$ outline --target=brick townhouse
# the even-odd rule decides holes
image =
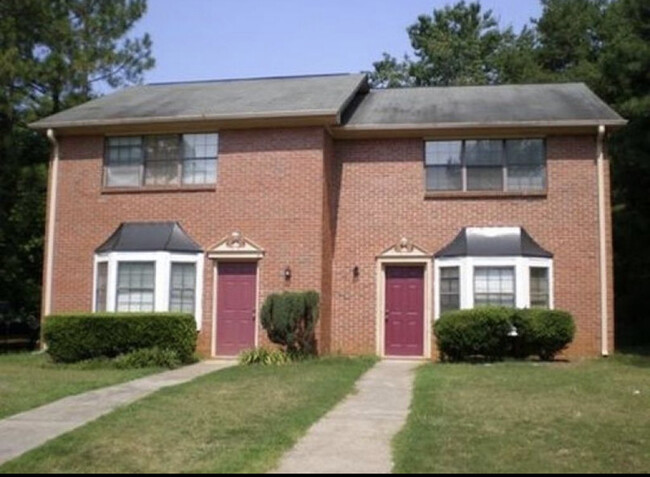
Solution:
[[[43,314],[78,311],[186,311],[194,314],[199,330],[199,350],[207,356],[226,356],[268,342],[258,320],[263,299],[274,291],[315,289],[321,294],[318,345],[322,353],[372,353],[382,356],[435,357],[434,322],[446,310],[492,304],[521,307],[548,307],[568,310],[576,317],[577,335],[567,353],[572,356],[608,355],[613,347],[613,295],[609,165],[603,145],[607,134],[626,122],[582,84],[370,89],[365,75],[353,74],[158,84],[131,87],[46,118],[31,125],[49,136],[53,151],[50,166]]]

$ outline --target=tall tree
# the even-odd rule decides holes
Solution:
[[[7,301],[16,310],[36,315],[39,311],[48,148],[43,137],[26,128],[26,123],[90,99],[98,94],[98,89],[140,82],[145,71],[155,65],[151,53],[152,43],[148,34],[136,38],[128,36],[132,27],[145,13],[147,0],[4,0],[0,4],[0,139],[0,302]]]
[[[508,80],[512,77],[531,76],[536,69],[535,63],[530,61],[528,53],[534,39],[530,30],[526,29],[520,35],[516,35],[511,28],[500,29],[498,23],[491,10],[483,11],[480,3],[461,1],[451,6],[433,10],[432,15],[420,15],[415,23],[407,28],[413,52],[414,58],[407,56],[401,61],[384,52],[382,60],[373,64],[374,71],[369,74],[374,87],[384,87],[479,84],[492,84]]]

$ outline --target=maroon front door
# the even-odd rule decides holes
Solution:
[[[385,319],[385,354],[389,356],[422,356],[424,341],[424,267],[391,266],[386,268]]]
[[[236,356],[240,351],[255,347],[256,285],[256,263],[233,263],[223,262],[218,264],[216,344],[216,354],[220,356]]]

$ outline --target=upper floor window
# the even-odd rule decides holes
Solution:
[[[428,141],[425,144],[425,162],[427,190],[434,191],[540,191],[546,189],[546,161],[544,139],[486,139],[479,140]]]
[[[162,135],[115,137],[107,138],[104,181],[106,187],[170,186],[205,184],[212,184],[216,183],[218,148],[218,133],[202,134]]]

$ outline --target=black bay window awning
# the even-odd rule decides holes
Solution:
[[[521,227],[464,227],[460,232],[450,243],[435,254],[435,258],[471,256],[485,257],[518,256],[552,258],[553,254],[543,248]]]
[[[188,253],[201,253],[202,249],[183,229],[178,222],[127,222],[121,224],[115,231],[101,246],[96,249],[95,253],[120,252],[145,252],[162,251]]]

